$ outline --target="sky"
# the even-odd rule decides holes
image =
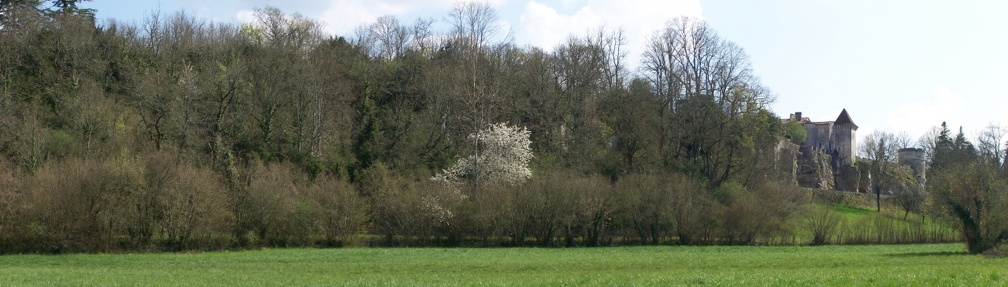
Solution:
[[[635,70],[648,37],[673,17],[688,16],[703,19],[724,39],[734,42],[748,53],[755,73],[777,97],[770,109],[783,118],[798,110],[814,121],[833,120],[846,108],[862,136],[874,131],[903,132],[915,138],[945,121],[953,132],[961,126],[969,138],[990,124],[1008,125],[1008,1],[992,0],[954,1],[916,0],[826,0],[818,1],[796,0],[739,1],[735,0],[488,0],[500,16],[501,38],[509,34],[517,45],[533,45],[549,51],[571,35],[580,35],[600,27],[621,28],[627,33],[628,67]],[[182,10],[199,18],[217,22],[251,22],[254,8],[272,5],[289,14],[297,13],[319,20],[328,34],[350,36],[356,26],[373,22],[379,16],[392,15],[407,24],[420,17],[432,18],[443,23],[449,9],[456,0],[323,0],[279,1],[253,0],[171,0],[149,1],[123,0],[93,0],[80,6],[95,9],[100,22],[110,19],[139,23],[156,9],[166,14]]]

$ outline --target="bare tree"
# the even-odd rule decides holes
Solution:
[[[983,130],[979,131],[976,138],[977,144],[977,150],[982,159],[987,161],[994,166],[1001,167],[1005,164],[1005,143],[1008,138],[1008,129],[997,124],[989,123]]]
[[[596,50],[600,55],[601,66],[603,75],[602,87],[605,89],[620,88],[624,86],[626,70],[624,61],[627,55],[625,48],[627,40],[623,29],[609,30],[603,25],[596,30],[588,33],[585,38],[585,42]]]
[[[909,133],[904,131],[893,135],[893,139],[894,148],[898,149],[907,148],[913,147],[915,143],[914,143],[912,138]]]
[[[934,157],[935,151],[941,130],[938,126],[933,126],[919,138],[917,143],[918,147],[924,150],[925,155],[929,168],[931,165],[931,163]]]
[[[435,22],[435,19],[431,18],[418,18],[411,27],[413,40],[413,48],[423,53],[428,53],[438,45],[437,40],[432,30],[432,26]]]
[[[322,25],[315,20],[306,17],[298,13],[287,15],[275,7],[269,6],[255,9],[255,14],[257,21],[258,28],[260,28],[266,41],[274,46],[287,47],[293,47],[302,51],[306,52],[320,43],[322,39]]]
[[[452,28],[451,33],[453,37],[457,41],[461,41],[471,54],[488,46],[490,40],[499,30],[497,23],[499,17],[497,11],[487,2],[456,2],[449,14],[448,21]]]
[[[409,27],[403,26],[395,16],[387,15],[379,18],[371,27],[371,34],[375,39],[376,48],[377,48],[376,54],[383,59],[390,60],[404,55],[412,40],[412,34]]]

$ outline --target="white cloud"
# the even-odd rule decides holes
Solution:
[[[905,131],[912,136],[920,136],[933,126],[938,125],[942,121],[948,122],[950,128],[963,124],[963,115],[962,113],[965,102],[962,95],[945,86],[939,86],[934,89],[933,95],[929,98],[909,102],[897,107],[890,112],[886,120],[890,130],[897,132]]]
[[[242,11],[238,11],[235,15],[235,19],[240,23],[253,23],[256,21],[256,17],[255,13],[257,13],[253,10],[240,10]]]
[[[579,9],[569,14],[561,14],[555,9],[535,0],[531,0],[526,5],[520,17],[517,42],[530,44],[550,51],[557,45],[572,35],[583,35],[588,31],[605,25],[608,29],[622,28],[627,38],[628,63],[631,68],[638,65],[640,56],[650,35],[656,30],[661,28],[668,20],[680,16],[686,16],[702,18],[702,7],[698,0],[645,0],[629,3],[621,1],[591,0],[581,2],[574,0],[562,1],[563,5],[582,5]]]
[[[385,15],[401,15],[410,11],[415,8],[406,3],[397,3],[406,1],[378,1],[356,0],[332,0],[327,7],[319,14],[318,19],[324,24],[326,32],[330,34],[347,35],[351,34],[352,30],[360,25],[373,22],[379,17]]]
[[[331,0],[328,4],[318,15],[306,14],[317,18],[324,23],[326,32],[331,34],[350,35],[357,26],[374,22],[379,17],[387,15],[400,16],[425,9],[448,9],[458,2],[473,2],[481,0],[437,0],[429,1],[395,0],[378,1],[368,0]],[[504,5],[509,0],[491,0],[487,2],[493,7],[498,8]],[[412,23],[413,19],[399,19],[408,23]],[[502,28],[510,28],[510,25],[502,25]],[[442,15],[432,15],[438,17]]]

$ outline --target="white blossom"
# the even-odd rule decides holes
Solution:
[[[470,135],[469,138],[476,141],[478,153],[461,159],[454,165],[433,177],[434,180],[446,182],[457,182],[461,179],[467,178],[479,181],[508,183],[515,184],[526,180],[532,177],[528,164],[533,156],[530,149],[530,133],[527,129],[509,126],[505,122],[491,125],[475,134]]]

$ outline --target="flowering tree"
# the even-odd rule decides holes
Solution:
[[[519,183],[532,177],[531,171],[528,167],[528,163],[533,156],[530,149],[530,133],[527,129],[509,126],[504,123],[497,123],[469,136],[477,145],[476,154],[460,159],[457,163],[434,177],[433,180],[448,182],[456,182],[462,179],[468,179],[477,182],[488,182]]]

